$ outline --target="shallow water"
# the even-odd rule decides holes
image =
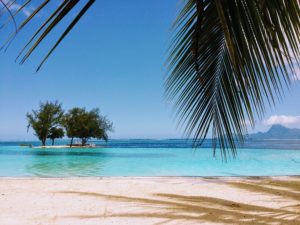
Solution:
[[[238,154],[236,159],[230,159],[226,162],[222,161],[218,153],[216,159],[213,156],[211,147],[196,150],[189,147],[129,147],[112,147],[89,149],[35,149],[27,147],[22,147],[11,144],[0,144],[0,176],[9,176],[13,177],[26,176],[51,177],[86,176],[267,176],[290,175],[300,175],[300,150],[256,148],[244,148],[238,149]]]

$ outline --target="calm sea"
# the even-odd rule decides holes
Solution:
[[[23,176],[54,177],[97,176],[261,176],[300,175],[300,140],[278,140],[258,141],[250,140],[238,149],[238,156],[234,159],[229,157],[227,162],[223,161],[218,150],[214,158],[211,146],[211,142],[207,141],[198,149],[193,148],[193,144],[191,140],[176,139],[163,140],[133,139],[131,140],[112,140],[107,143],[99,141],[93,142],[99,147],[92,149],[35,149],[19,145],[26,144],[39,145],[39,142],[0,142],[0,176],[18,177]],[[66,141],[60,141],[56,144],[66,144]]]

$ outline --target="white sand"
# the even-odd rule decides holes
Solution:
[[[54,146],[35,146],[31,148],[36,149],[42,149],[55,148],[55,149],[58,148],[56,149],[65,148],[70,148],[70,145],[61,145],[57,146],[53,145]]]
[[[106,178],[42,179],[38,178],[34,179],[14,179],[4,178],[0,179],[0,225],[20,224],[25,225],[57,225],[64,224],[68,225],[105,224],[127,225],[168,224],[245,224],[249,225],[262,224],[300,224],[300,178],[290,177],[252,179],[240,178],[189,178],[176,177],[172,178]]]
[[[70,147],[70,145],[48,145],[46,146],[35,146],[31,148],[36,149],[57,149],[70,148],[97,148],[94,146],[82,146],[72,145],[74,146]]]

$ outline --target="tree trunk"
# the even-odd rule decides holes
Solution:
[[[46,139],[42,139],[41,142],[42,140],[42,146],[45,146],[46,144]]]
[[[71,139],[70,146],[72,149],[73,143],[73,137]]]
[[[86,138],[82,138],[82,146],[85,146],[87,141]]]

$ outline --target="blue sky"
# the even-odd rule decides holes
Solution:
[[[176,120],[172,117],[171,108],[164,99],[163,92],[163,83],[166,75],[165,62],[171,24],[175,17],[179,5],[177,0],[158,0],[148,1],[132,0],[126,1],[117,0],[113,1],[97,1],[88,13],[54,53],[39,73],[34,72],[39,61],[47,50],[47,45],[51,39],[57,37],[55,32],[29,60],[25,65],[20,65],[14,62],[15,57],[25,42],[23,41],[34,28],[30,27],[18,37],[6,53],[0,53],[0,140],[33,139],[32,130],[27,134],[25,114],[29,111],[37,107],[39,102],[47,100],[60,100],[66,110],[77,105],[90,109],[97,106],[114,124],[115,132],[111,134],[111,138],[174,138],[183,137],[181,131],[176,129]],[[272,107],[267,109],[265,118],[257,122],[256,130],[266,130],[274,122],[293,127],[300,127],[300,106],[299,102],[300,92],[297,80],[282,101],[278,103],[276,108]],[[40,22],[38,17],[36,23]],[[43,14],[47,15],[47,10]]]

